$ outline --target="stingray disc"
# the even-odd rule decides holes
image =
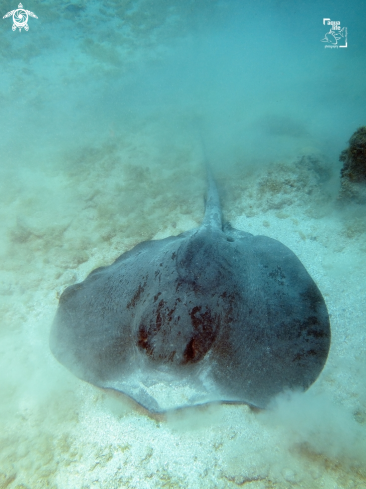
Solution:
[[[214,181],[209,177],[209,190],[204,221],[201,226],[175,237],[141,243],[118,258],[112,265],[96,269],[81,283],[68,287],[61,295],[50,338],[51,349],[56,358],[77,376],[99,387],[117,390],[129,396],[152,412],[157,412],[212,402],[243,402],[261,408],[265,408],[274,396],[287,389],[307,389],[318,377],[326,361],[330,345],[330,326],[326,305],[318,288],[296,255],[280,242],[265,236],[256,236],[222,225],[220,206]]]

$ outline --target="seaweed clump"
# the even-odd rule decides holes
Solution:
[[[341,170],[341,184],[340,199],[352,200],[358,203],[366,203],[366,125],[358,129],[352,136],[349,141],[349,147],[341,152],[340,159],[344,164]]]

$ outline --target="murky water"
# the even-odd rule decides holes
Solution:
[[[113,0],[81,2],[49,1],[23,4],[39,18],[28,17],[29,30],[12,30],[12,15],[0,21],[0,264],[0,488],[228,488],[240,486],[251,488],[364,488],[366,483],[366,373],[365,301],[366,233],[365,208],[361,204],[339,203],[339,156],[354,131],[365,123],[365,8],[362,2],[219,1]],[[204,212],[205,177],[200,133],[204,135],[206,151],[219,185],[225,218],[237,228],[279,239],[297,254],[321,289],[331,315],[332,343],[328,361],[318,381],[306,392],[280,397],[267,412],[254,413],[246,406],[212,406],[155,419],[75,378],[53,358],[48,346],[48,335],[60,295],[67,285],[80,281],[95,267],[108,264],[140,241],[178,234],[199,224]],[[348,37],[321,42],[331,29],[324,16],[347,28]],[[0,1],[1,17],[17,7],[16,2]]]

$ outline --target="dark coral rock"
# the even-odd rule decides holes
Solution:
[[[341,170],[341,187],[340,198],[343,199],[353,200],[359,203],[366,203],[366,125],[358,129],[352,136],[349,141],[349,147],[340,153],[340,159],[344,164]]]

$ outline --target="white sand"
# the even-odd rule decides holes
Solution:
[[[28,32],[14,40],[11,24],[0,34],[5,50],[1,59],[4,74],[0,79],[1,122],[0,215],[0,488],[16,489],[203,488],[364,488],[366,484],[366,302],[365,298],[366,232],[364,208],[336,205],[339,166],[337,156],[361,121],[363,85],[340,76],[357,62],[355,58],[325,58],[309,51],[308,68],[297,79],[277,71],[273,91],[261,87],[268,77],[272,55],[262,64],[266,43],[259,55],[250,50],[242,72],[237,66],[241,58],[234,50],[235,84],[230,74],[226,80],[228,50],[208,52],[203,80],[186,68],[184,52],[190,45],[190,36],[171,53],[170,42],[178,25],[182,36],[190,32],[186,20],[192,12],[176,6],[168,15],[164,1],[154,8],[146,1],[138,14],[117,13],[117,3],[105,2],[106,13],[98,14],[98,3],[90,2],[85,23],[62,10],[68,3],[43,2],[34,13],[47,20],[37,32],[34,18]],[[332,342],[329,358],[320,377],[308,392],[282,396],[266,412],[254,413],[246,406],[217,405],[173,414],[162,420],[152,419],[125,401],[118,400],[77,379],[54,359],[48,348],[48,336],[60,293],[69,285],[82,280],[97,266],[106,265],[140,241],[177,234],[201,223],[205,185],[201,149],[196,123],[198,115],[204,120],[208,151],[221,190],[224,213],[236,228],[280,240],[297,254],[319,286],[331,314]],[[332,181],[321,181],[317,167],[300,157],[325,151],[330,161],[314,158],[326,167],[332,166]],[[323,68],[332,76],[323,93],[316,84]],[[323,96],[331,97],[336,89],[342,98],[334,112]],[[302,99],[310,82],[320,90],[315,98]],[[204,19],[210,18],[210,8],[203,1]],[[226,22],[228,18],[220,14],[215,22]]]
[[[251,198],[242,197],[241,205],[252,209],[253,217],[237,216],[231,221],[235,227],[257,234],[264,234],[280,240],[296,253],[316,281],[326,300],[332,323],[332,346],[325,370],[308,392],[282,398],[267,412],[255,413],[245,406],[218,406],[184,411],[159,421],[75,378],[53,358],[48,349],[48,333],[57,305],[57,296],[67,285],[83,279],[97,265],[110,263],[115,257],[141,239],[159,238],[188,229],[198,223],[203,212],[202,197],[204,178],[195,183],[194,168],[202,176],[194,150],[184,169],[176,167],[174,177],[183,186],[174,193],[171,187],[172,174],[156,163],[158,178],[149,172],[133,184],[140,196],[131,217],[121,216],[118,210],[124,191],[111,192],[117,177],[122,188],[126,180],[124,164],[113,166],[105,177],[100,177],[99,162],[92,162],[87,178],[74,187],[71,182],[78,174],[62,178],[58,188],[52,175],[43,175],[46,186],[48,178],[56,200],[66,194],[76,207],[63,206],[54,220],[52,205],[36,215],[42,198],[30,189],[9,200],[5,220],[8,227],[5,269],[2,275],[1,381],[2,397],[1,409],[0,462],[3,487],[113,488],[122,487],[152,488],[167,487],[232,487],[245,484],[252,488],[279,487],[363,487],[366,474],[362,466],[366,453],[365,430],[365,332],[363,327],[366,305],[362,300],[365,258],[364,229],[352,215],[347,219],[324,198],[322,217],[308,217],[320,210],[313,206],[305,188],[292,190],[293,202],[280,209],[257,211],[271,193],[272,185],[263,194],[262,177],[254,173],[242,182],[234,177],[235,185],[247,185],[250,177]],[[295,182],[304,171],[293,165],[277,169],[278,180],[283,179],[284,168]],[[109,221],[98,222],[98,211],[110,207]],[[321,201],[324,190],[320,185],[311,198]],[[193,209],[184,217],[182,211],[188,200]],[[155,187],[161,201],[159,205],[148,197],[155,194]],[[90,202],[88,188],[93,193],[99,192]],[[24,225],[16,221],[18,215],[24,216]],[[256,202],[256,190],[261,189],[260,200]],[[120,235],[114,233],[119,227],[126,231]],[[119,153],[127,160],[128,149]],[[152,216],[146,229],[146,215]],[[193,170],[186,179],[188,167]],[[131,218],[132,232],[128,227]]]

